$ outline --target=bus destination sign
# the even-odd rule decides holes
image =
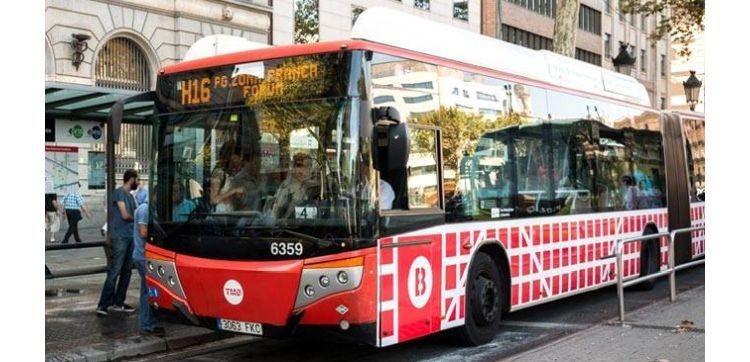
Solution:
[[[292,97],[298,97],[300,92],[313,93],[321,88],[323,67],[318,62],[308,60],[300,62],[287,62],[274,67],[266,62],[255,62],[236,65],[231,68],[224,68],[211,75],[201,72],[176,81],[177,95],[181,106],[202,106],[214,103],[232,103],[240,97],[247,104],[251,104],[283,99],[287,96]]]

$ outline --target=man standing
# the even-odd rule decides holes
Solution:
[[[165,333],[164,328],[156,326],[156,321],[149,305],[149,299],[146,281],[145,250],[145,239],[148,234],[149,197],[148,196],[148,190],[137,194],[137,201],[139,205],[135,211],[134,236],[134,248],[132,253],[132,257],[138,271],[141,282],[140,287],[139,310],[139,330],[141,334],[150,335],[163,336]]]
[[[147,198],[148,191],[148,187],[144,185],[141,185],[138,189],[135,194],[136,204],[136,208],[140,205],[142,201],[140,200],[146,200]]]
[[[133,233],[134,229],[133,214],[135,207],[135,200],[129,192],[138,188],[138,176],[136,170],[130,169],[123,174],[123,185],[115,190],[112,203],[108,206],[108,212],[111,216],[111,243],[113,258],[111,266],[107,273],[96,312],[100,317],[108,314],[107,309],[111,306],[113,310],[131,313],[136,309],[124,303],[132,272],[133,262],[132,256],[133,252]]]
[[[85,205],[82,197],[79,192],[80,184],[79,182],[74,189],[63,198],[63,206],[65,210],[65,214],[68,220],[69,227],[62,242],[63,244],[67,243],[71,235],[75,238],[76,242],[79,243],[82,241],[78,232],[78,222],[82,219],[81,210],[86,214],[87,218],[91,219],[91,215],[88,209]]]

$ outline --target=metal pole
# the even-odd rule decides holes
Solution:
[[[113,202],[113,194],[115,187],[115,145],[113,133],[113,123],[109,121],[106,127],[107,132],[106,145],[106,202],[105,209],[107,224],[107,229],[105,237],[105,242],[104,249],[108,267],[110,267],[112,262],[112,243],[111,234],[112,228],[112,219],[113,215],[109,212],[111,203]]]
[[[624,324],[625,319],[624,302],[624,296],[623,277],[622,273],[624,268],[622,252],[623,246],[621,240],[616,240],[616,251],[617,273],[617,291],[619,303],[619,315],[620,323]]]
[[[668,266],[670,270],[669,278],[670,290],[670,301],[673,302],[676,300],[676,273],[675,266],[674,243],[674,237],[676,233],[672,232],[668,240]]]

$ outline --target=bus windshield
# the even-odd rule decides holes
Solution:
[[[275,68],[264,61],[261,71],[242,83],[256,85],[258,89],[243,90],[242,86],[228,90],[220,99],[211,88],[210,108],[175,100],[162,93],[165,106],[173,105],[180,110],[159,115],[157,136],[158,149],[155,175],[157,198],[154,206],[152,243],[180,253],[196,256],[226,259],[277,259],[314,256],[367,245],[364,229],[373,226],[361,215],[372,215],[374,200],[358,190],[368,180],[357,172],[369,161],[367,152],[359,152],[359,97],[347,95],[342,76],[347,70],[335,69],[336,62],[324,64],[318,55],[294,59],[297,64],[305,64],[306,69],[298,72],[296,81],[293,75],[283,75],[283,61],[276,61]],[[235,92],[244,92],[244,104],[238,105]],[[269,244],[287,242],[294,246],[274,247]],[[236,68],[227,82],[236,82]],[[212,82],[218,75],[209,74],[205,77]],[[339,60],[339,66],[348,67],[346,60]],[[304,74],[325,79],[305,78]],[[256,76],[266,77],[259,82]]]

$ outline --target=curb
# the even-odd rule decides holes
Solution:
[[[94,344],[65,352],[46,355],[46,361],[61,361],[74,362],[83,361],[87,362],[100,361],[109,361],[122,358],[142,356],[148,354],[182,348],[189,346],[206,343],[230,337],[232,334],[195,327],[177,329],[173,332],[168,331],[167,337],[145,336],[138,335],[114,341]]]

